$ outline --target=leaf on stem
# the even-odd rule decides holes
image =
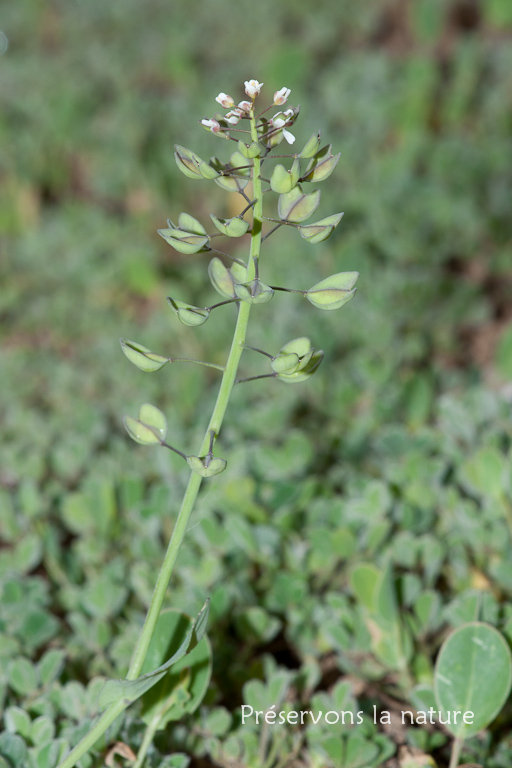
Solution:
[[[172,642],[176,650],[172,651],[170,656],[164,664],[134,680],[107,680],[99,696],[99,708],[103,709],[110,704],[121,700],[128,706],[139,698],[159,681],[175,663],[182,659],[204,636],[210,603],[208,599],[193,623],[186,614],[182,614],[183,619],[172,636]],[[146,657],[146,661],[151,661],[158,656],[158,649],[163,646],[168,652],[169,634],[165,618],[166,612],[159,617]]]

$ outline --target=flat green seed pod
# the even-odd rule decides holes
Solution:
[[[316,308],[327,310],[331,310],[338,309],[349,301],[355,293],[354,286],[359,276],[359,272],[346,272],[333,275],[321,281],[306,292],[306,297]]]
[[[193,254],[198,252],[205,247],[209,240],[209,236],[202,236],[187,232],[184,232],[178,229],[163,229],[156,232],[168,243],[178,251],[185,254]]]
[[[161,442],[154,430],[131,417],[125,416],[123,419],[124,426],[130,437],[136,442],[143,445],[157,445]]]
[[[246,234],[250,224],[242,218],[236,217],[229,219],[220,219],[213,214],[209,214],[216,228],[222,233],[230,237],[240,237]]]
[[[307,365],[303,368],[292,374],[282,374],[277,378],[287,383],[300,383],[310,378],[319,366],[323,358],[324,354],[322,350],[314,351]]]
[[[280,354],[296,354],[300,358],[307,354],[311,348],[311,343],[309,338],[305,337],[299,337],[286,343],[280,350]]]
[[[300,186],[295,186],[290,192],[280,195],[278,202],[278,212],[281,219],[293,222],[300,222],[308,218],[315,211],[319,204],[321,193],[318,189],[308,194],[303,193]]]
[[[141,406],[139,413],[138,419],[134,419],[126,415],[123,420],[125,428],[132,439],[141,444],[146,445],[154,445],[159,444],[165,439],[167,431],[167,424],[165,416],[161,411],[154,406],[146,403]]]
[[[298,227],[298,231],[302,238],[313,244],[321,242],[329,237],[343,216],[343,212],[338,214],[334,214],[326,218],[305,226]]]
[[[284,373],[289,374],[295,373],[299,367],[299,359],[298,354],[293,353],[289,354],[280,354],[271,360],[271,367],[274,372],[280,374]]]
[[[214,257],[210,262],[208,269],[208,273],[212,284],[216,291],[222,296],[226,298],[234,298],[234,281],[231,273],[218,257]]]
[[[176,312],[180,321],[187,326],[199,326],[205,323],[208,319],[211,311],[207,308],[202,308],[194,306],[171,297],[167,297],[167,300],[172,309]]]
[[[304,159],[308,159],[314,156],[317,152],[320,146],[321,136],[321,132],[316,133],[318,134],[313,134],[307,142],[300,154],[299,157]]]
[[[144,372],[154,372],[162,368],[165,364],[169,362],[169,359],[153,352],[144,346],[132,341],[120,339],[121,348],[126,357],[137,367]]]
[[[178,221],[180,231],[181,230],[193,234],[201,236],[206,236],[207,234],[206,230],[200,222],[188,213],[180,213]]]
[[[332,156],[332,144],[322,148],[310,161],[306,169],[305,174],[302,179],[304,181],[313,181],[317,182],[325,180],[332,174],[342,153]]]

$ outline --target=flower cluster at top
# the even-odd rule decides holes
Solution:
[[[238,141],[229,134],[232,130],[241,131],[241,128],[235,128],[241,120],[250,118],[253,114],[255,98],[260,94],[263,84],[256,80],[249,80],[244,83],[246,96],[251,100],[242,100],[236,106],[234,98],[223,92],[219,93],[215,100],[222,107],[228,111],[223,115],[218,113],[212,118],[204,118],[199,122],[208,130],[227,139]],[[259,138],[265,140],[272,137],[272,144],[277,144],[283,138],[290,144],[295,143],[295,136],[286,129],[294,123],[300,108],[290,108],[283,112],[278,112],[269,119],[263,119],[257,126]],[[284,87],[274,93],[273,103],[256,117],[259,118],[274,106],[280,106],[286,103],[291,92],[289,88]]]

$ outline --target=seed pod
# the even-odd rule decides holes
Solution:
[[[240,217],[236,217],[228,219],[220,219],[212,214],[210,214],[211,219],[218,230],[229,237],[241,237],[248,231],[249,223]]]
[[[226,460],[209,455],[205,457],[188,456],[186,460],[191,470],[196,473],[205,478],[210,478],[223,472],[226,468],[227,464]]]
[[[121,348],[126,357],[137,367],[144,372],[154,372],[160,369],[169,362],[169,358],[154,353],[144,346],[132,341],[120,339]]]
[[[298,230],[302,238],[313,244],[323,241],[329,237],[343,216],[343,213],[338,213],[308,225],[298,227]]]
[[[187,326],[199,326],[203,324],[208,320],[210,313],[210,308],[200,308],[172,298],[173,297],[167,297],[167,301],[171,307],[176,313],[181,323]]]
[[[334,310],[340,308],[350,300],[354,295],[356,290],[354,286],[359,276],[359,272],[348,272],[344,273],[338,273],[327,278],[318,283],[306,292],[306,297],[315,307],[325,310]]]
[[[140,409],[138,419],[127,416],[123,419],[125,428],[132,439],[137,442],[144,445],[154,445],[161,444],[165,439],[167,432],[167,424],[165,416],[161,411],[151,404],[143,404]]]
[[[320,190],[315,190],[308,194],[304,194],[298,185],[289,192],[280,196],[278,202],[278,212],[281,219],[293,222],[300,222],[308,218],[315,211],[319,204],[321,195]]]

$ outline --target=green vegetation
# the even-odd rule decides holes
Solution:
[[[198,446],[215,400],[219,374],[213,369],[171,364],[150,375],[139,373],[119,351],[119,335],[166,355],[224,363],[233,328],[229,308],[197,329],[183,326],[165,296],[209,306],[213,291],[203,278],[209,256],[176,254],[155,232],[185,209],[205,223],[213,210],[220,228],[241,211],[215,184],[184,180],[173,159],[174,142],[189,144],[204,158],[218,150],[196,120],[215,111],[212,95],[255,76],[272,92],[286,84],[303,107],[295,132],[301,148],[317,126],[341,156],[314,220],[344,209],[345,215],[329,239],[317,246],[306,241],[312,233],[275,232],[267,247],[270,284],[309,287],[335,272],[358,270],[358,297],[339,313],[318,311],[300,297],[286,296],[286,309],[256,306],[253,345],[277,354],[300,331],[324,348],[325,361],[313,378],[294,388],[272,379],[236,386],[221,437],[228,470],[205,484],[184,542],[161,618],[169,635],[181,636],[190,627],[179,611],[195,616],[210,596],[209,635],[162,680],[174,698],[161,716],[145,768],[221,765],[272,768],[303,763],[316,768],[455,766],[455,758],[489,768],[509,768],[512,758],[507,676],[512,638],[512,415],[512,264],[510,107],[512,60],[509,0],[477,3],[418,0],[404,8],[392,2],[310,4],[298,1],[204,5],[190,20],[190,2],[40,3],[30,0],[5,7],[1,23],[10,45],[0,59],[0,183],[1,290],[0,627],[0,768],[52,768],[90,728],[107,678],[125,678],[186,483],[182,457],[133,445],[122,428],[121,416],[150,401],[166,414],[175,446]],[[148,693],[115,722],[80,768],[100,768],[108,752],[111,765],[130,765],[127,747],[137,753],[159,705]],[[480,732],[407,724],[387,729],[372,712],[471,707]],[[363,712],[359,725],[242,723],[242,708]],[[439,681],[454,650],[470,655],[455,698],[448,701]],[[246,355],[244,375],[261,374],[260,357]],[[150,671],[168,657],[167,648],[152,648]],[[493,650],[490,668],[475,639]],[[212,680],[204,694],[212,648]],[[485,689],[480,677],[496,680],[496,687]]]

